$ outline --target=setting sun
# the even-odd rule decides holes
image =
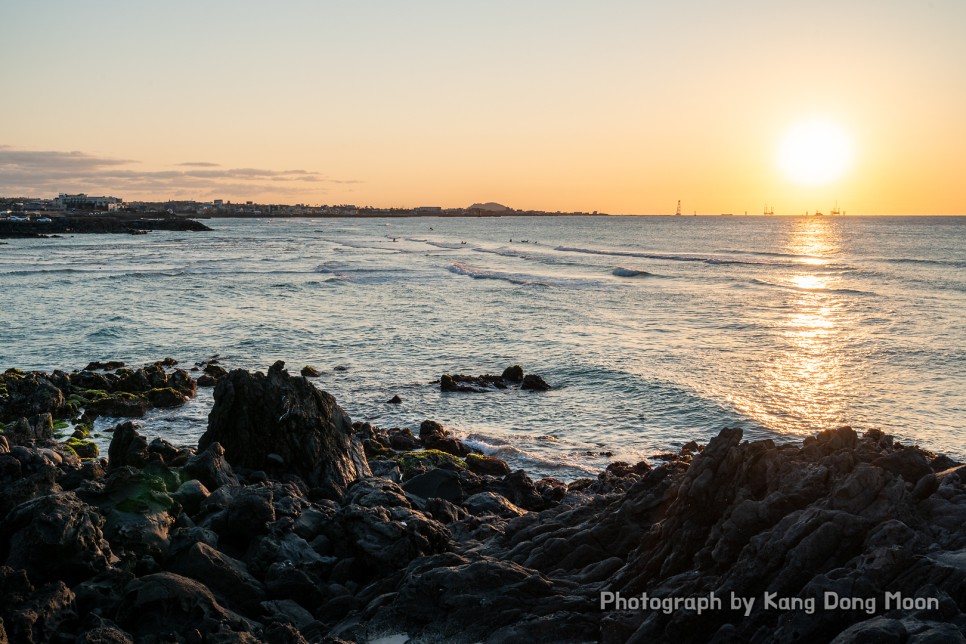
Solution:
[[[787,132],[779,145],[778,154],[778,163],[783,173],[791,180],[801,185],[812,186],[824,185],[841,178],[851,167],[854,153],[852,140],[845,130],[835,123],[817,120],[800,123]]]

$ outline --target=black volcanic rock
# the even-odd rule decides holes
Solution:
[[[535,374],[527,374],[523,379],[521,389],[525,390],[540,391],[548,391],[551,387],[541,377]]]
[[[114,427],[108,453],[110,468],[117,468],[127,465],[142,467],[148,460],[148,442],[137,430],[141,427],[136,422],[126,421]]]
[[[76,216],[55,217],[51,222],[44,224],[32,222],[16,222],[5,219],[0,221],[0,238],[35,237],[46,237],[52,234],[120,234],[144,231],[159,230],[182,231],[211,231],[209,227],[195,220],[172,216],[160,216],[153,218],[134,216],[119,213]]]
[[[565,484],[550,478],[533,480],[522,470],[505,473],[505,463],[477,455],[462,457],[433,449],[394,452],[452,438],[438,422],[424,422],[418,439],[409,431],[357,423],[353,430],[330,398],[275,365],[268,375],[231,372],[219,386],[212,423],[225,431],[197,454],[157,439],[147,446],[132,422],[116,429],[107,471],[102,460],[85,462],[44,438],[10,445],[11,425],[0,436],[0,642],[311,642],[368,641],[388,633],[405,633],[414,641],[786,642],[957,642],[966,634],[966,465],[900,443],[877,430],[860,435],[847,426],[825,431],[795,444],[743,440],[741,429],[724,429],[703,448],[693,443],[660,464],[614,462],[596,478]],[[626,598],[721,597],[723,610],[625,610],[601,605],[602,594],[619,593]],[[332,478],[354,465],[361,438],[386,451],[379,470],[406,483],[366,476]],[[877,610],[822,610],[825,593],[878,601]],[[265,468],[228,461],[220,440],[233,440],[243,456],[262,456]],[[817,611],[764,606],[765,592],[779,599],[816,600]],[[935,602],[928,609],[884,607],[886,593]],[[727,609],[729,594],[757,600],[747,613]],[[48,379],[66,395],[72,385],[64,373]],[[142,371],[152,388],[161,378],[156,368]]]
[[[268,375],[237,370],[220,379],[214,391],[214,405],[210,414],[208,428],[199,441],[200,450],[217,441],[224,447],[226,460],[235,466],[261,470],[271,469],[277,463],[268,456],[274,454],[281,456],[288,471],[298,476],[331,498],[339,498],[351,482],[362,476],[368,476],[370,471],[361,447],[351,439],[351,421],[331,395],[316,388],[306,378],[289,376],[280,360],[270,368]]]
[[[205,635],[208,641],[254,642],[254,638],[237,639],[240,633],[253,633],[255,625],[250,621],[222,607],[209,589],[199,582],[170,572],[161,572],[136,579],[127,586],[116,616],[118,624],[133,635],[138,642],[172,632],[184,637],[191,634]],[[217,640],[213,637],[220,633],[224,639]],[[225,635],[234,635],[234,639],[228,639]]]
[[[102,532],[105,521],[96,509],[83,502],[71,491],[37,498],[22,504],[9,513],[0,527],[0,552],[7,552],[5,564],[15,569],[25,569],[34,583],[61,580],[73,583],[86,579],[107,568],[112,557],[111,549]]]
[[[17,418],[34,416],[48,412],[53,418],[64,418],[68,413],[68,404],[62,391],[44,373],[24,373],[14,369],[10,369],[0,375],[0,422],[8,422]]]
[[[502,374],[503,379],[510,382],[522,382],[524,378],[524,373],[523,368],[519,365],[512,365],[504,370]]]

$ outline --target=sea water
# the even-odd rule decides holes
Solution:
[[[315,384],[333,394],[354,420],[417,429],[422,419],[435,419],[477,446],[535,474],[571,478],[594,473],[614,459],[633,461],[709,438],[728,425],[742,427],[748,439],[796,440],[812,432],[847,424],[861,431],[876,426],[908,442],[963,458],[966,448],[966,218],[738,217],[503,217],[480,218],[209,220],[213,233],[153,232],[145,236],[79,235],[57,239],[9,240],[0,249],[0,368],[79,370],[92,360],[122,360],[135,366],[171,355],[187,367],[217,354],[224,366],[263,370],[282,359],[294,373],[308,363],[323,371]],[[542,376],[554,388],[545,394],[511,390],[477,394],[442,393],[434,382],[443,373],[498,374],[511,363]],[[197,399],[177,410],[153,410],[145,420],[145,434],[192,445],[204,430],[212,392],[203,389]],[[395,394],[403,404],[385,404]]]

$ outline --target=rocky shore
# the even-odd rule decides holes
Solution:
[[[426,420],[417,430],[352,423],[332,397],[278,362],[263,374],[199,364],[196,374],[214,389],[214,406],[197,448],[144,439],[135,420],[115,425],[107,459],[86,447],[92,415],[137,416],[152,405],[181,403],[196,392],[192,373],[166,360],[140,369],[94,364],[79,372],[25,373],[9,369],[0,378],[0,642],[253,642],[284,643],[357,641],[500,642],[966,642],[966,467],[873,430],[860,435],[847,426],[824,431],[797,444],[743,441],[741,429],[725,428],[705,445],[690,444],[658,463],[613,463],[595,479],[535,481],[496,458],[476,453],[437,422]],[[55,427],[75,429],[71,440],[57,440]],[[482,377],[452,384],[479,388]]]
[[[168,216],[146,217],[121,214],[117,215],[82,215],[53,217],[46,223],[16,221],[5,219],[0,220],[0,238],[40,238],[65,234],[143,234],[149,231],[159,230],[180,231],[208,231],[212,229],[198,221],[181,217]]]

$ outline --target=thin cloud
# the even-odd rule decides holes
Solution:
[[[344,185],[363,182],[353,179],[333,179],[321,173],[304,169],[222,168],[219,164],[201,161],[183,162],[162,170],[144,170],[134,167],[137,161],[97,156],[82,152],[42,151],[19,150],[0,145],[0,196],[47,196],[63,192],[84,192],[90,194],[108,194],[128,199],[168,198],[174,195],[202,199],[221,196],[232,198],[244,196],[270,195],[299,200],[310,194],[316,195],[325,193],[327,184]]]

